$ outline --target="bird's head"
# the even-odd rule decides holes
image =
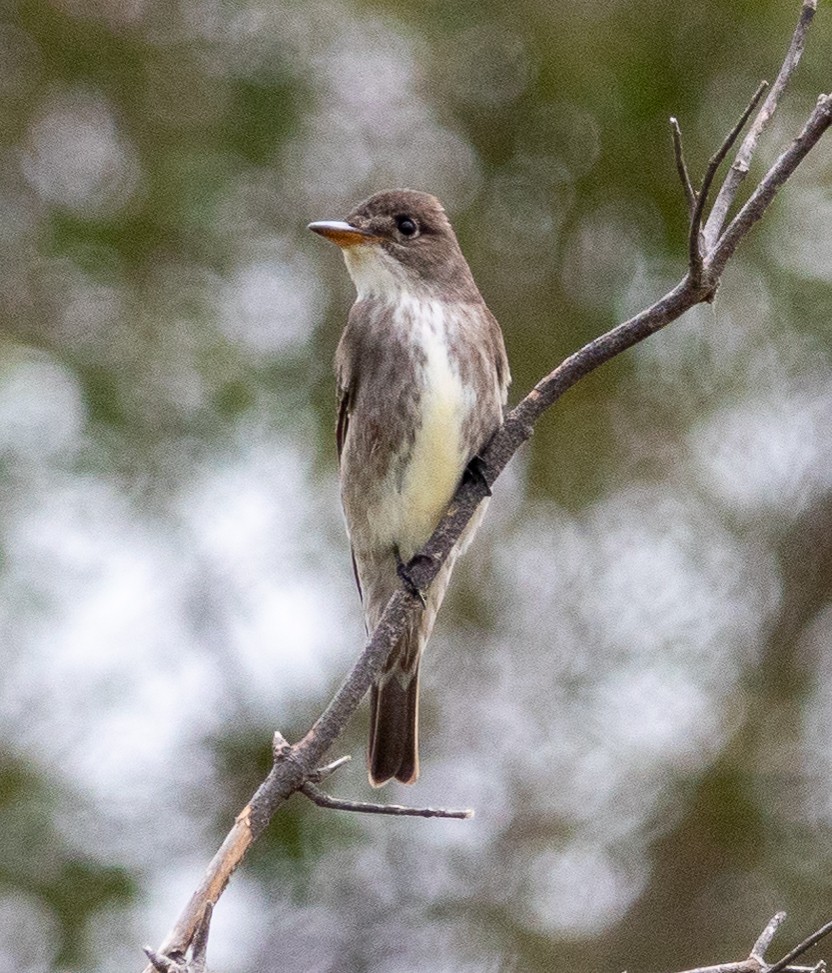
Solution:
[[[402,293],[420,292],[447,300],[468,301],[478,299],[478,292],[442,204],[433,195],[408,189],[379,192],[359,205],[342,221],[322,221],[309,223],[310,229],[337,244],[341,249],[360,298],[372,296],[391,298]]]

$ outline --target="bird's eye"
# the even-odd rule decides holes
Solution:
[[[396,225],[400,233],[406,237],[412,237],[416,235],[418,231],[418,227],[415,221],[411,218],[407,216],[398,216],[396,219]]]

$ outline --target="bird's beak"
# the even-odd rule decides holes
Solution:
[[[344,221],[317,221],[309,224],[307,228],[321,235],[343,248],[347,248],[370,242],[378,238],[374,234],[356,227]]]

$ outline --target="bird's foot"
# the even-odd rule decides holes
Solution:
[[[475,454],[469,462],[463,475],[463,479],[467,481],[480,484],[484,489],[486,496],[490,497],[492,494],[491,488],[486,476],[486,465],[484,460],[479,454]]]
[[[397,573],[404,586],[409,593],[418,599],[423,608],[427,607],[426,597],[424,592],[415,582],[409,570],[409,566],[402,561],[398,551],[396,552],[397,568]]]

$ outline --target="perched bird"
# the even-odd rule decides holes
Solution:
[[[358,206],[344,221],[312,222],[308,228],[339,245],[358,294],[336,352],[338,412],[337,435],[342,500],[367,630],[372,634],[401,576],[407,581],[406,565],[433,533],[468,468],[501,425],[510,377],[501,329],[481,296],[441,203],[430,194],[406,189],[377,193]],[[486,510],[483,502],[423,599],[423,606],[412,625],[391,652],[383,673],[372,688],[368,762],[370,784],[378,787],[393,778],[412,784],[419,775],[418,740],[419,664],[458,555],[468,546]]]

